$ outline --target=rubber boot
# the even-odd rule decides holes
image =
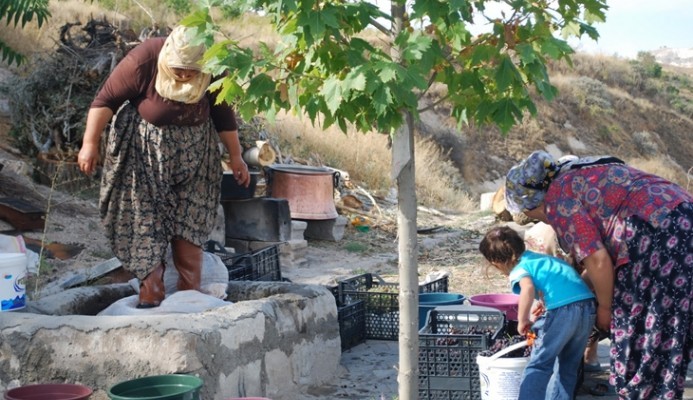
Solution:
[[[139,301],[137,308],[149,308],[158,307],[165,297],[165,288],[163,280],[165,265],[160,263],[140,282]]]
[[[171,241],[172,247],[173,260],[176,268],[179,274],[177,285],[177,290],[200,290],[201,280],[201,273],[203,254],[202,248],[191,243],[183,239],[175,239]]]

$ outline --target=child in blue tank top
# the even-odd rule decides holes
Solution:
[[[512,291],[519,295],[518,316],[518,332],[523,335],[534,329],[537,335],[529,362],[524,372],[518,400],[572,400],[577,382],[577,374],[586,344],[596,318],[595,296],[573,267],[560,259],[526,250],[524,241],[517,232],[508,227],[494,227],[487,233],[480,243],[480,251],[490,264],[509,278]],[[546,311],[533,323],[529,320],[534,299],[542,300]]]

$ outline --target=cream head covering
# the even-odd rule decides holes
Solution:
[[[158,71],[155,83],[155,90],[164,98],[188,104],[198,103],[205,93],[211,80],[211,75],[201,72],[187,82],[177,81],[171,68],[180,68],[201,71],[201,61],[205,51],[204,45],[194,45],[190,43],[189,29],[184,26],[177,26],[171,33],[165,41],[158,58]]]

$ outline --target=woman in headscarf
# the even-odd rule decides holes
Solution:
[[[219,140],[230,154],[230,167],[239,184],[245,186],[249,183],[248,167],[242,159],[237,124],[233,109],[226,103],[216,104],[216,93],[207,92],[211,77],[200,68],[205,46],[192,43],[191,29],[179,25],[165,38],[151,38],[132,49],[113,71],[91,105],[78,161],[81,171],[92,175],[99,161],[99,148],[101,133],[114,115],[106,145],[100,199],[101,216],[113,251],[126,268],[140,279],[139,308],[157,307],[166,296],[163,282],[165,253],[170,243],[179,279],[177,286],[179,290],[200,290],[202,247],[214,225],[219,198],[222,173]]]
[[[536,151],[508,172],[506,182],[506,201],[511,212],[524,212],[527,216],[550,224],[556,232],[562,248],[570,252],[576,261],[582,263],[598,300],[597,327],[611,332],[611,382],[621,399],[682,399],[687,369],[693,352],[691,304],[693,282],[693,197],[681,187],[660,177],[629,167],[616,157],[590,157],[559,163],[545,151]]]

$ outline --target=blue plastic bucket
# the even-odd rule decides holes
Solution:
[[[459,305],[464,303],[466,297],[461,294],[451,293],[419,293],[419,329],[422,329],[426,325],[428,312],[437,306],[446,305]]]

